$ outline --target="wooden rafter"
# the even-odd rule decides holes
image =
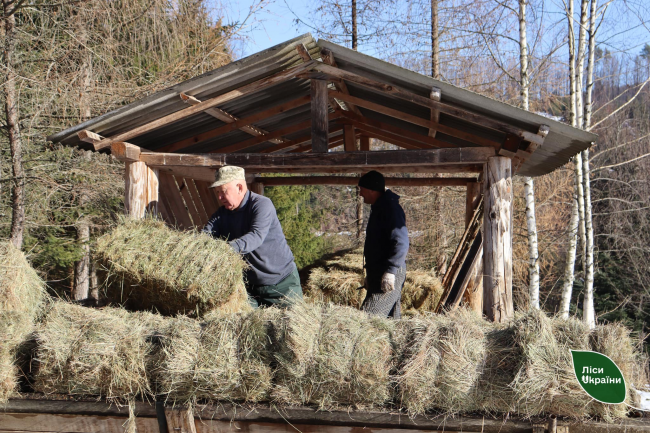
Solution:
[[[298,146],[303,147],[302,144],[306,148],[311,149],[311,143],[312,136],[310,131],[309,134],[305,134],[291,141],[286,142],[267,148],[263,149],[260,153],[272,153],[287,149],[291,147]],[[335,124],[329,127],[329,133],[337,132],[341,130],[344,126],[337,124]],[[339,113],[337,116],[341,114]]]
[[[358,122],[348,119],[344,119],[340,121],[351,124],[361,132],[370,137],[378,139],[405,149],[432,149],[430,145],[417,141],[377,128]]]
[[[329,49],[323,48],[321,51],[321,57],[324,63],[333,67],[338,67],[333,53]],[[349,95],[350,94],[346,84],[343,80],[337,80],[333,81],[334,85],[339,92]],[[346,101],[346,105],[350,112],[351,111],[358,115],[362,115],[362,114],[355,104]]]
[[[354,101],[357,105],[382,114],[420,126],[427,128],[434,128],[438,131],[472,143],[481,146],[499,148],[501,143],[488,139],[444,125],[438,124],[433,124],[430,120],[415,116],[407,113],[356,97],[345,95],[339,92],[329,92],[337,98]]]
[[[328,145],[328,150],[338,147],[344,144],[344,140],[341,135],[338,135],[330,138]],[[311,152],[311,143],[306,145],[302,145],[296,148],[289,151],[288,153],[298,153]],[[340,129],[340,126],[335,127]],[[332,132],[332,129],[329,130]]]
[[[204,111],[208,109],[245,95],[251,94],[279,83],[291,78],[314,67],[317,62],[311,61],[264,78],[237,89],[225,93],[202,102],[198,104],[176,112],[139,126],[130,130],[102,140],[95,146],[97,150],[110,146],[111,143],[118,141],[125,141],[183,119]]]
[[[225,123],[230,124],[234,123],[240,119],[236,116],[230,113],[216,107],[208,109],[204,112],[210,115]],[[247,124],[239,128],[238,129],[249,134],[249,135],[256,136],[267,135],[268,131],[251,124]],[[180,96],[183,101],[193,106],[198,105],[201,101],[192,96],[181,93]],[[284,139],[280,138],[268,140],[275,143],[280,143]]]
[[[255,182],[259,182],[267,186],[300,185],[358,185],[359,177],[341,176],[292,176],[290,177],[261,177],[255,178]],[[451,186],[466,187],[467,184],[476,182],[476,177],[422,178],[403,178],[385,177],[386,186],[438,186],[436,187]]]
[[[320,63],[314,66],[314,70],[324,73],[333,78],[353,82],[360,85],[371,88],[382,93],[404,100],[429,108],[433,107],[441,112],[479,125],[506,133],[511,133],[520,136],[525,140],[537,143],[544,141],[535,133],[530,132],[501,121],[438,101],[422,96],[396,86],[387,84],[341,69],[322,63]]]
[[[271,108],[223,126],[194,136],[166,146],[161,147],[156,151],[167,152],[174,152],[206,140],[215,138],[222,135],[241,128],[259,121],[266,120],[274,116],[295,108],[309,103],[311,98],[310,95],[307,95],[278,105]]]

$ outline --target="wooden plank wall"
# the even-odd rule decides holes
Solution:
[[[160,201],[164,206],[159,210],[165,222],[182,230],[189,230],[195,227],[199,229],[205,226],[210,216],[216,211],[219,206],[217,198],[213,191],[208,188],[209,182],[195,180],[190,178],[161,173],[159,177]]]

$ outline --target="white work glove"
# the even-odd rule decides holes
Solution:
[[[387,272],[383,274],[381,282],[381,290],[383,293],[387,293],[393,291],[395,288],[395,274],[389,273]]]

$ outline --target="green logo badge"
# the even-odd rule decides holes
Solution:
[[[577,351],[571,350],[572,358],[576,377],[583,390],[596,400],[603,403],[614,404],[622,403],[625,399],[626,393],[625,380],[618,366],[608,357],[598,352],[586,351]]]

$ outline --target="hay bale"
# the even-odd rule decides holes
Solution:
[[[162,319],[157,315],[140,313],[133,314],[121,309],[109,308],[98,310],[56,301],[45,317],[43,325],[37,333],[37,352],[38,370],[36,374],[34,388],[38,391],[46,393],[58,393],[76,395],[93,395],[121,401],[128,401],[136,397],[146,398],[152,396],[147,371],[148,359],[154,351],[154,345],[151,338]]]
[[[544,413],[579,418],[587,416],[592,399],[584,392],[575,378],[570,350],[590,350],[588,342],[589,331],[581,322],[574,319],[564,320],[552,319],[539,310],[532,310],[513,322],[515,343],[520,347],[522,359],[521,366],[511,385],[514,392],[516,411],[524,416],[536,416]]]
[[[402,364],[395,379],[399,387],[399,402],[412,415],[423,414],[428,411],[436,409],[451,414],[476,410],[479,406],[479,380],[486,348],[483,324],[480,318],[469,311],[461,309],[445,315],[437,315],[429,314],[411,319],[410,335],[404,340],[408,347],[402,357]]]
[[[598,416],[608,421],[627,416],[628,406],[640,407],[634,389],[642,389],[648,382],[648,376],[647,371],[648,361],[647,357],[634,343],[627,328],[617,323],[610,324],[597,326],[590,335],[590,341],[592,350],[599,352],[609,357],[620,369],[625,379],[627,397],[625,402],[617,405],[599,403],[594,401],[590,408],[590,414]]]
[[[402,290],[401,305],[402,311],[415,310],[422,312],[432,312],[436,307],[442,295],[443,291],[442,283],[433,272],[418,270],[407,270],[405,282]]]
[[[107,270],[109,282],[107,292],[109,298],[122,302],[132,309],[155,309],[165,314],[201,314],[224,305],[228,311],[238,311],[250,309],[247,299],[243,278],[243,271],[246,266],[240,255],[234,252],[228,243],[199,232],[180,232],[169,228],[163,222],[150,219],[132,219],[124,218],[115,229],[98,240],[95,250],[97,256]]]
[[[323,410],[348,407],[365,408],[381,406],[391,397],[390,371],[392,367],[392,354],[390,336],[393,324],[389,320],[376,318],[354,309],[330,304],[316,305],[300,303],[285,311],[281,320],[277,324],[278,349],[275,354],[278,367],[273,397],[277,403],[296,405],[314,405]]]
[[[16,364],[21,346],[33,331],[34,327],[34,322],[41,313],[47,299],[45,284],[28,262],[23,253],[9,242],[0,242],[0,334],[2,338],[0,342],[0,403],[6,402],[9,395],[17,388],[18,378],[18,371]]]
[[[314,268],[310,274],[305,291],[305,296],[312,302],[316,302],[325,303],[330,302],[341,305],[344,305],[360,309],[366,294],[366,289],[357,290],[364,284],[363,274],[335,269],[327,270],[323,268]]]
[[[272,357],[270,351],[270,319],[277,309],[259,309],[247,314],[229,314],[221,313],[209,315],[204,323],[185,317],[179,317],[170,321],[162,332],[161,345],[161,355],[155,371],[155,379],[157,383],[157,393],[164,396],[168,399],[186,404],[194,404],[198,401],[233,401],[256,402],[268,399],[273,373],[270,363]]]

